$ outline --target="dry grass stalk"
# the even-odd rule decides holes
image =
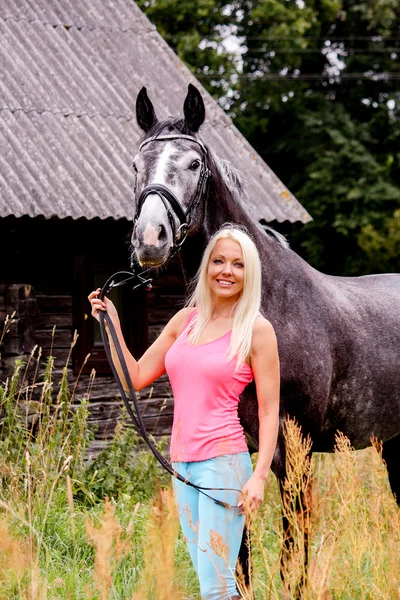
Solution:
[[[211,548],[217,556],[223,559],[227,562],[229,557],[229,547],[224,541],[223,537],[218,532],[211,529],[210,532],[210,539],[209,544]]]
[[[70,514],[71,520],[72,536],[75,544],[75,515],[73,495],[71,479],[68,473],[67,473],[66,478],[66,482],[67,498]]]
[[[30,580],[26,595],[23,596],[24,600],[47,600],[47,581],[41,577],[40,569],[37,563],[31,565],[30,574]]]
[[[237,581],[239,591],[241,592],[245,600],[253,600],[254,596],[254,586],[262,585],[265,599],[281,600],[281,595],[278,590],[275,581],[277,574],[280,570],[280,557],[278,553],[274,558],[274,563],[271,567],[271,555],[268,555],[268,549],[265,544],[264,534],[271,524],[266,522],[264,516],[262,507],[255,519],[251,524],[251,528],[248,532],[248,535],[251,540],[251,544],[252,552],[250,558],[250,571],[251,575],[250,588],[247,592],[244,579],[241,575],[241,569],[239,569],[239,577]],[[253,553],[257,551],[261,559],[261,565],[257,565],[253,559]],[[280,502],[279,504],[279,520],[281,517]],[[275,534],[281,537],[281,530]],[[250,544],[250,539],[247,543]]]
[[[400,546],[400,515],[388,485],[387,475],[381,457],[382,446],[379,441],[372,439],[372,448],[359,452],[354,451],[348,439],[339,432],[336,438],[335,457],[324,456],[321,460],[324,465],[323,476],[319,487],[327,490],[319,502],[314,526],[315,538],[320,540],[318,549],[311,562],[306,598],[319,600],[340,597],[369,598],[399,598]]]
[[[287,544],[283,547],[282,564],[286,594],[290,597],[295,597],[298,589],[299,583],[306,580],[306,571],[307,549],[304,537],[310,534],[310,520],[311,498],[310,494],[313,472],[312,463],[310,453],[312,445],[310,436],[303,437],[301,428],[294,419],[286,419],[283,431],[286,443],[286,478],[284,482],[284,490],[282,511],[289,524],[291,537],[289,548]]]
[[[0,349],[3,342],[3,340],[6,335],[9,331],[12,325],[15,323],[16,319],[13,318],[17,315],[15,310],[11,315],[6,315],[5,321],[4,322],[3,329],[0,335]],[[0,353],[0,361],[1,359],[1,351]]]
[[[29,549],[26,542],[14,538],[10,533],[8,524],[5,518],[1,518],[0,523],[0,588],[4,588],[5,585],[12,582],[20,582],[30,563]]]
[[[123,529],[115,516],[115,508],[106,497],[105,504],[104,514],[100,519],[100,527],[98,528],[88,518],[85,522],[87,535],[95,549],[95,584],[98,591],[100,600],[107,600],[112,586],[112,574],[119,561],[129,552],[130,546],[128,541],[122,539]]]
[[[42,579],[38,565],[37,557],[32,555],[31,542],[30,540],[16,538],[11,534],[9,524],[6,517],[0,518],[0,600],[8,600],[11,596],[15,598],[15,590],[18,589],[18,597],[27,600],[45,600],[47,587],[46,582]]]
[[[144,600],[151,595],[158,600],[179,600],[183,595],[174,582],[175,566],[174,562],[175,542],[177,538],[179,529],[179,521],[174,497],[171,490],[161,490],[157,497],[151,513],[148,525],[148,533],[144,550],[144,567],[142,572],[141,583],[138,589],[133,595],[133,600]]]

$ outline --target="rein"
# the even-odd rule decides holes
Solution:
[[[159,452],[147,431],[141,413],[139,404],[124,356],[113,324],[111,319],[106,311],[99,311],[99,318],[101,335],[107,357],[123,401],[134,426],[157,460],[166,471],[181,482],[194,488],[217,504],[226,508],[235,509],[240,508],[215,498],[206,492],[212,491],[241,491],[234,488],[212,488],[197,486],[181,475],[174,469],[169,461]],[[203,156],[202,166],[196,191],[186,211],[184,211],[175,195],[165,186],[161,184],[151,184],[143,189],[139,197],[134,218],[134,228],[146,199],[151,194],[157,194],[163,202],[167,212],[173,234],[173,245],[170,257],[179,252],[181,246],[185,240],[191,224],[193,216],[202,198],[205,204],[207,199],[212,175],[207,165],[207,150],[203,143],[190,135],[181,135],[171,135],[157,136],[144,140],[140,146],[139,151],[148,143],[156,141],[164,141],[178,139],[187,139],[199,145]],[[99,297],[103,302],[105,296],[112,289],[123,285],[134,280],[140,280],[134,285],[133,290],[146,285],[146,289],[151,289],[152,279],[143,277],[150,269],[146,270],[139,274],[135,273],[133,259],[131,263],[132,273],[127,271],[120,271],[111,276],[102,287]],[[106,328],[107,326],[114,345],[129,392],[125,390],[113,361]],[[181,224],[176,231],[175,221],[170,206]],[[120,276],[126,277],[118,282]],[[134,190],[136,196],[136,180]]]
[[[235,509],[240,508],[213,497],[206,491],[241,491],[234,488],[212,488],[197,486],[181,475],[174,469],[169,461],[159,452],[147,431],[142,417],[137,396],[135,392],[129,372],[112,320],[106,311],[99,311],[99,318],[101,335],[107,357],[120,393],[128,413],[136,429],[155,457],[160,464],[167,472],[180,481],[194,488],[212,500],[217,504],[226,508]],[[126,271],[120,271],[111,276],[102,287],[99,297],[103,302],[106,294],[110,292],[113,288],[119,287],[133,280],[137,279],[140,281],[131,289],[135,290],[143,286],[150,290],[152,279],[146,278],[143,275],[151,270],[148,269],[140,274],[137,274]],[[108,327],[122,370],[124,377],[129,389],[128,394],[125,390],[114,363],[112,357],[108,336],[105,328]],[[119,276],[125,276],[124,280],[118,281]]]

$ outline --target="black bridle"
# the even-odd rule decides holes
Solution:
[[[240,492],[240,490],[232,488],[209,488],[195,485],[177,472],[170,463],[159,451],[147,431],[141,413],[138,401],[124,356],[113,324],[111,319],[106,311],[99,311],[99,318],[101,334],[107,357],[125,406],[135,428],[141,436],[157,460],[166,471],[180,481],[196,489],[219,505],[229,508],[239,508],[209,495],[206,491],[233,491]],[[202,150],[203,158],[202,167],[196,191],[185,213],[174,194],[166,187],[160,184],[152,184],[143,189],[138,200],[134,221],[135,225],[147,196],[156,193],[160,197],[167,211],[173,234],[173,249],[171,255],[179,252],[180,248],[185,240],[192,221],[193,215],[202,199],[205,206],[212,176],[207,164],[207,151],[204,145],[193,137],[184,134],[149,138],[142,143],[139,150],[145,145],[151,142],[178,139],[187,139],[198,144]],[[119,287],[133,280],[138,280],[133,290],[144,286],[150,290],[152,280],[143,276],[152,269],[147,269],[141,273],[137,274],[132,260],[131,265],[133,273],[122,271],[114,274],[106,282],[100,292],[99,299],[103,301],[105,296],[114,288]],[[108,336],[106,330],[106,324],[116,350],[123,374],[129,390],[128,397],[113,361]],[[175,221],[169,207],[173,209],[180,223],[178,230],[176,232]],[[124,276],[123,280],[118,280],[120,276]],[[134,190],[136,194],[136,180]]]
[[[164,185],[156,183],[146,186],[142,191],[137,201],[136,209],[134,217],[134,229],[145,201],[150,194],[157,194],[163,203],[167,213],[173,236],[173,251],[177,252],[185,240],[200,202],[203,200],[203,219],[204,217],[206,204],[212,179],[212,174],[208,166],[207,161],[208,154],[207,149],[201,141],[192,136],[183,134],[172,134],[168,135],[153,136],[144,140],[139,147],[139,151],[146,145],[153,142],[164,141],[169,141],[179,139],[185,139],[195,143],[200,147],[202,156],[202,163],[198,182],[196,190],[189,203],[188,207],[185,211],[172,191]],[[136,166],[133,164],[135,171],[134,193],[136,197],[137,181],[137,173]],[[171,207],[180,224],[177,229]]]

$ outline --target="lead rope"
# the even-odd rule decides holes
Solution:
[[[128,413],[136,429],[151,451],[156,459],[167,472],[180,481],[196,489],[201,493],[212,500],[217,504],[226,508],[234,509],[238,509],[240,506],[233,506],[206,493],[206,491],[235,491],[240,493],[240,490],[233,488],[212,488],[197,486],[181,475],[173,468],[171,464],[158,450],[151,439],[147,431],[143,421],[138,401],[124,356],[114,326],[110,317],[106,311],[99,311],[99,319],[101,335],[107,357],[120,393]],[[106,294],[115,287],[119,287],[134,279],[139,279],[139,283],[134,286],[133,290],[145,286],[150,290],[152,279],[145,279],[144,274],[151,270],[148,269],[140,274],[134,274],[124,271],[117,272],[109,278],[103,286],[100,293],[99,298],[103,301]],[[106,331],[107,326],[121,366],[124,377],[129,389],[129,399],[128,397],[113,361],[110,347],[109,338]],[[125,279],[119,282],[114,280],[121,275],[126,275]],[[181,263],[185,284],[187,284],[182,262]]]

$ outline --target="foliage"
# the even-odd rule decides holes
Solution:
[[[299,238],[300,250],[315,267],[333,274],[355,275],[396,268],[393,262],[372,261],[371,256],[360,243],[360,233],[368,225],[378,232],[382,231],[385,215],[390,214],[400,205],[400,189],[390,178],[390,156],[381,161],[371,147],[373,142],[368,124],[361,124],[351,119],[347,111],[338,103],[327,113],[307,111],[301,117],[304,121],[304,151],[301,156],[303,171],[302,183],[297,195],[300,201],[304,203],[313,216],[314,221],[306,225]],[[286,145],[289,155],[293,150],[294,141]],[[299,184],[293,180],[293,189]]]
[[[131,426],[126,411],[122,411],[113,438],[108,446],[90,463],[85,472],[85,481],[97,499],[108,496],[115,499],[128,495],[133,503],[147,501],[154,496],[157,489],[162,485],[166,485],[170,478],[162,469],[152,453],[144,449],[141,439]],[[163,453],[165,443],[155,443],[159,451]]]
[[[349,0],[298,3],[269,0],[249,3],[248,20],[244,20],[241,31],[248,41],[243,67],[246,85],[239,85],[238,99],[233,108],[239,126],[267,162],[283,180],[313,216],[314,222],[302,228],[298,228],[290,235],[294,247],[317,268],[329,273],[352,275],[370,272],[379,265],[370,262],[370,258],[358,241],[362,229],[369,224],[377,231],[382,231],[385,219],[400,205],[399,104],[400,97],[396,80],[385,74],[392,73],[399,75],[398,61],[400,16],[400,6],[391,0],[380,2],[356,2]],[[379,270],[389,270],[393,265],[382,261]]]
[[[177,516],[170,488],[158,493],[160,476],[154,468],[146,473],[148,487],[142,489],[144,502],[136,502],[137,488],[129,494],[125,476],[108,484],[114,498],[88,503],[87,498],[95,499],[102,489],[96,481],[98,474],[83,458],[88,443],[86,409],[76,419],[72,408],[73,392],[65,379],[59,391],[54,390],[52,361],[48,361],[43,378],[26,383],[26,366],[18,362],[12,380],[0,386],[1,409],[3,414],[0,501],[0,600],[26,598],[61,600],[107,599],[160,600],[171,597],[195,600],[199,598],[198,586],[185,542],[178,534]],[[295,508],[300,491],[306,482],[314,478],[313,509],[311,525],[312,537],[307,588],[304,593],[305,600],[320,600],[324,598],[395,598],[399,588],[400,558],[399,551],[400,514],[390,492],[379,444],[361,453],[353,452],[347,439],[338,434],[336,456],[315,455],[312,464],[308,457],[308,443],[295,423],[289,422],[286,428],[288,448],[288,478],[284,485],[288,495],[284,516],[295,525],[296,542],[285,566],[287,573],[285,589],[281,583],[279,554],[282,546],[280,499],[276,480],[271,476],[263,506],[251,523],[253,555],[253,589],[255,599],[293,597],[294,575],[302,566],[301,522],[296,519]],[[107,468],[117,469],[117,462],[134,478],[135,470],[122,460],[136,442],[135,435],[121,425],[109,453],[96,463],[105,477]],[[33,406],[41,412],[36,420],[23,402],[40,390],[40,400]],[[151,464],[152,458],[143,456],[144,464]],[[49,431],[55,433],[55,444]]]
[[[54,359],[50,356],[47,360],[42,381],[28,383],[28,374],[33,362],[36,363],[36,375],[40,357],[40,352],[35,357],[36,347],[31,355],[27,364],[17,359],[13,376],[0,390],[0,408],[3,416],[0,425],[0,473],[3,498],[8,501],[22,486],[24,494],[29,495],[37,491],[37,497],[41,505],[53,494],[57,481],[64,473],[70,472],[74,478],[83,468],[83,458],[92,436],[86,425],[88,412],[87,405],[87,398],[82,398],[78,406],[73,410],[72,399],[67,380],[67,366],[63,370],[59,392],[54,391],[53,380]],[[37,490],[32,486],[38,486]]]
[[[198,16],[189,0],[171,4],[168,0],[160,2],[142,2],[141,6],[160,29],[161,33],[228,112],[244,135],[311,214],[315,220],[306,226],[276,225],[284,233],[288,233],[292,247],[320,270],[334,274],[357,274],[398,269],[388,254],[381,253],[379,261],[372,260],[363,240],[369,228],[384,237],[388,221],[400,204],[400,93],[398,89],[400,41],[400,4],[395,0],[284,0],[239,0],[228,5],[209,1],[199,2],[202,12],[197,38],[191,37],[192,49],[179,50],[179,38],[188,42]],[[216,32],[221,45],[224,37],[235,34],[238,50],[230,68],[214,66],[223,55],[216,53],[211,60],[200,48],[212,43]],[[189,11],[195,16],[190,23],[185,17]]]
[[[374,270],[380,271],[389,266],[389,269],[396,272],[400,271],[399,256],[400,258],[400,209],[396,209],[392,217],[385,219],[384,230],[377,230],[370,222],[363,227],[358,239],[360,247],[362,247],[374,266]]]
[[[0,599],[47,598],[47,589],[52,591],[52,598],[108,598],[111,591],[117,597],[137,582],[142,552],[139,541],[144,534],[142,524],[147,518],[148,508],[137,500],[149,502],[163,480],[151,454],[138,447],[138,437],[127,425],[123,414],[115,436],[108,448],[93,461],[89,463],[86,454],[93,436],[88,426],[88,393],[82,398],[75,398],[76,383],[72,387],[68,381],[68,363],[63,369],[58,389],[54,385],[54,357],[50,356],[41,368],[41,351],[35,348],[26,363],[17,360],[13,376],[0,386],[0,534]],[[137,541],[133,562],[131,538],[134,534]],[[89,392],[95,376],[92,372],[88,387]]]
[[[223,43],[224,34],[234,22],[234,3],[227,0],[138,0],[137,4],[157,27],[160,34],[193,72],[197,76],[203,76],[206,89],[215,95],[220,96],[226,92],[228,79],[235,70],[234,56],[226,48]],[[216,75],[218,82],[214,79]]]

